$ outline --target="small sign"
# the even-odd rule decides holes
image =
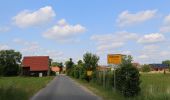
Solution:
[[[91,76],[92,75],[92,71],[87,71],[87,76]]]
[[[122,60],[122,55],[120,54],[108,54],[107,58],[108,64],[120,64]]]

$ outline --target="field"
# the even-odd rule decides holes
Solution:
[[[46,86],[47,83],[53,79],[53,77],[40,77],[42,78],[36,77],[0,77],[0,100],[28,100],[31,96],[37,92],[42,88]]]
[[[141,76],[141,92],[139,96],[132,98],[125,98],[118,93],[116,92],[112,89],[105,89],[101,86],[97,85],[93,83],[90,83],[90,84],[86,82],[81,80],[77,80],[76,78],[76,82],[77,81],[85,86],[92,91],[98,95],[100,95],[105,100],[170,100],[170,74],[165,74],[167,75],[161,74],[146,74],[142,73]]]

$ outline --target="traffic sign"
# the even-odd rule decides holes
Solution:
[[[124,55],[120,54],[108,54],[107,58],[108,64],[120,64],[122,61],[122,56]]]

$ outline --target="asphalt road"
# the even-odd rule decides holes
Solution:
[[[59,75],[61,76],[58,76],[47,85],[47,87],[46,87],[41,90],[30,99],[32,100],[101,100],[101,98],[95,95],[91,92],[71,79],[68,77],[63,75]]]

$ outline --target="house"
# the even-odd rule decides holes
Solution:
[[[22,61],[22,75],[31,76],[47,76],[49,69],[49,56],[26,56],[28,57],[24,57]]]
[[[55,72],[56,75],[59,75],[60,71],[60,68],[57,66],[51,66],[51,71]]]
[[[106,71],[111,70],[111,67],[105,66],[98,66],[97,69],[99,71]]]
[[[133,62],[132,65],[136,68],[138,69],[141,68],[140,64],[136,62]]]
[[[157,71],[167,70],[168,68],[169,67],[165,64],[149,64],[152,69],[152,70]]]

